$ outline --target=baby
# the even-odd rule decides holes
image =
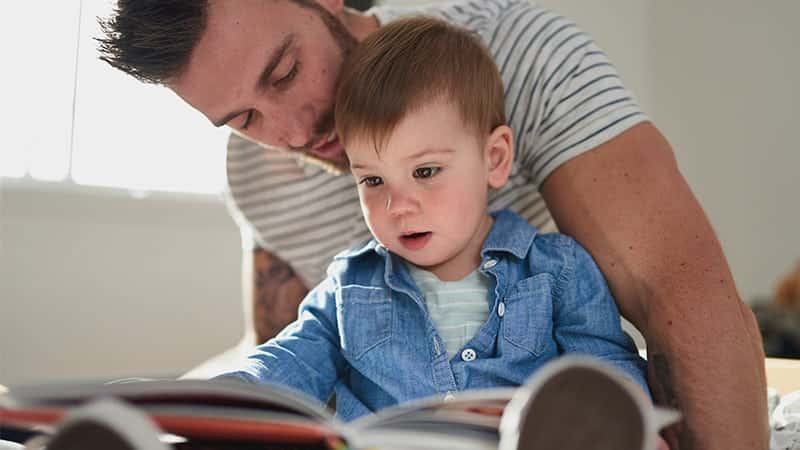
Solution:
[[[513,134],[505,119],[502,80],[487,50],[469,33],[433,18],[411,18],[390,23],[368,38],[348,56],[340,77],[335,113],[338,136],[345,147],[366,221],[374,239],[336,255],[325,280],[309,292],[299,308],[299,319],[258,349],[241,369],[226,375],[260,383],[277,383],[326,402],[335,391],[337,413],[344,421],[415,398],[438,395],[445,398],[461,390],[519,385],[545,363],[567,352],[591,354],[613,365],[646,391],[645,366],[630,338],[621,330],[619,313],[603,277],[589,254],[571,238],[558,234],[541,234],[509,209],[489,213],[486,202],[491,192],[503,188],[513,167]]]

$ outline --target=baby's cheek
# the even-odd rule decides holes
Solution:
[[[380,243],[386,246],[385,240],[387,233],[386,214],[382,212],[381,207],[375,204],[366,203],[362,201],[362,211],[367,225],[371,233],[378,241]]]
[[[367,223],[371,230],[374,224],[380,220],[380,210],[376,200],[374,196],[364,195],[360,195],[362,212]]]

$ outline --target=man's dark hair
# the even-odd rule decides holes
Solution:
[[[157,84],[164,84],[180,75],[187,65],[192,52],[206,29],[209,0],[118,0],[117,5],[110,18],[98,20],[104,36],[96,38],[101,60],[143,82]],[[315,11],[323,21],[337,40],[348,48],[355,45],[352,38],[334,16],[313,0],[289,0],[297,5]],[[372,0],[351,0],[346,2],[347,6],[365,10],[373,4]]]
[[[199,40],[206,27],[208,6],[208,0],[119,0],[115,10],[109,19],[98,19],[104,36],[96,39],[99,44],[100,59],[145,83],[163,84],[180,75],[187,65],[193,49]]]

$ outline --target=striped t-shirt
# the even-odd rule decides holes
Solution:
[[[471,340],[485,323],[489,315],[489,290],[492,286],[491,280],[488,276],[476,269],[462,279],[454,281],[442,281],[435,274],[406,262],[409,272],[425,300],[428,314],[445,346],[448,356],[452,358],[467,342]]]
[[[571,22],[544,8],[524,0],[474,0],[435,4],[427,7],[405,8],[379,7],[370,11],[382,24],[405,15],[422,13],[435,16],[474,31],[488,48],[500,70],[505,87],[507,119],[514,132],[515,159],[510,178],[504,187],[490,195],[489,210],[508,208],[516,212],[542,231],[555,231],[555,227],[538,189],[549,174],[562,163],[607,141],[646,118],[601,49]],[[227,172],[229,205],[245,236],[252,236],[253,245],[262,247],[290,263],[309,288],[323,279],[326,268],[336,253],[370,237],[360,209],[355,182],[350,175],[334,175],[293,155],[260,146],[234,134],[228,145]]]

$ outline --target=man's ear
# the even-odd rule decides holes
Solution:
[[[507,182],[512,166],[514,153],[513,140],[513,133],[510,127],[502,125],[495,128],[486,140],[485,149],[485,153],[487,161],[488,177],[488,181],[490,188],[499,189]]]

